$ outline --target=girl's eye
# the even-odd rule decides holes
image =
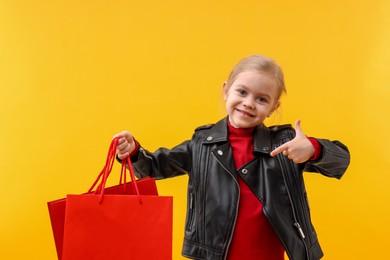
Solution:
[[[267,99],[262,97],[258,97],[260,98],[257,98],[257,101],[261,103],[266,103],[267,101]]]
[[[237,92],[241,95],[245,95],[247,92],[246,91],[242,89],[238,89]]]

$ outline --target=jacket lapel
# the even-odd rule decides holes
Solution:
[[[227,116],[225,118],[216,123],[210,130],[207,135],[205,135],[203,142],[204,145],[217,145],[212,150],[213,155],[226,171],[230,172],[232,176],[236,178],[237,175],[235,166],[231,147],[228,141]]]
[[[203,144],[210,145],[217,144],[217,146],[212,152],[223,166],[227,170],[235,177],[237,173],[235,166],[231,147],[228,141],[228,128],[227,124],[228,120],[228,117],[225,117],[214,125],[210,130],[207,135],[204,136]],[[254,145],[253,154],[258,153],[269,154],[271,151],[271,144],[269,128],[262,124],[257,126],[254,133]]]
[[[257,126],[254,133],[254,148],[253,152],[269,154],[271,151],[271,146],[270,133],[268,128],[263,124],[260,124],[262,125]]]

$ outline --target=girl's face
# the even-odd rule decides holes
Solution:
[[[226,81],[223,86],[224,98],[226,102],[226,108],[231,125],[237,128],[248,128],[256,126],[260,124],[278,108],[279,104],[278,100],[276,100],[278,88],[277,90],[276,80],[267,74],[252,70],[248,70],[240,73],[230,87],[228,88]]]

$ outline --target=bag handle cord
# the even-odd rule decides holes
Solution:
[[[102,203],[104,196],[104,189],[106,185],[107,180],[112,170],[116,155],[116,151],[118,144],[119,137],[115,137],[112,141],[109,148],[108,153],[105,164],[102,170],[99,174],[97,178],[94,182],[91,187],[88,191],[90,194],[98,183],[99,183],[94,193],[100,195],[99,203]],[[124,190],[126,192],[126,168],[128,168],[130,174],[132,184],[133,183],[137,196],[140,195],[137,183],[135,177],[131,161],[129,156],[122,160],[120,180],[120,184],[123,184]]]

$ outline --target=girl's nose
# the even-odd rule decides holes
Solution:
[[[248,98],[244,100],[243,104],[246,108],[250,109],[254,109],[255,107],[254,102],[250,99]]]

